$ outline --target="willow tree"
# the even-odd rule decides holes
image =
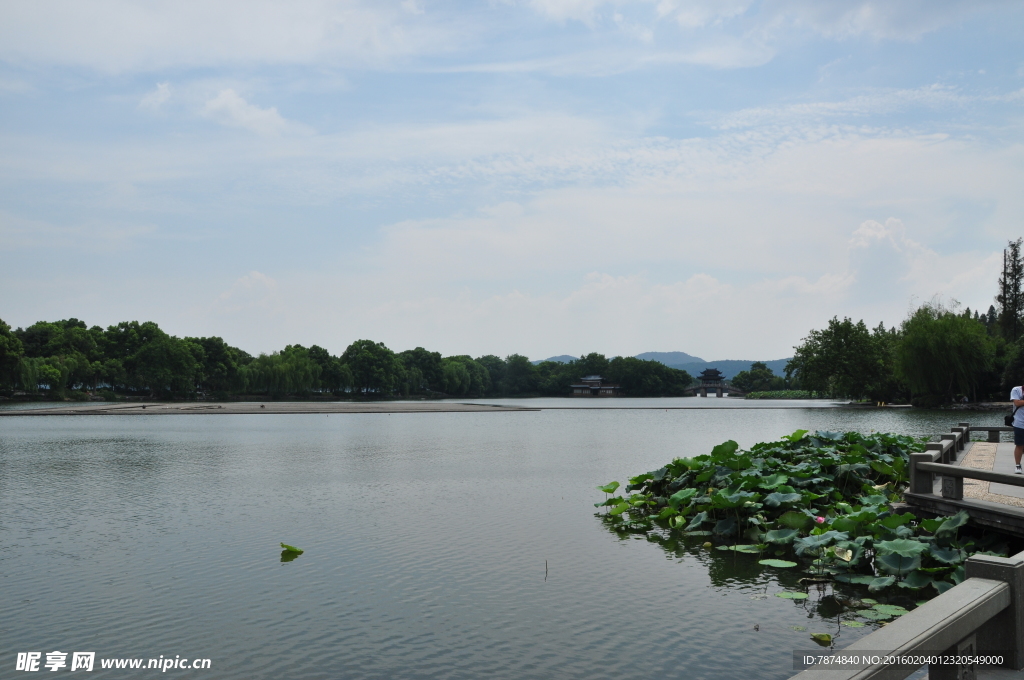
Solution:
[[[895,351],[895,370],[919,402],[948,401],[957,394],[975,394],[979,379],[992,365],[994,346],[983,325],[975,320],[958,315],[937,304],[926,304],[915,311],[901,325],[901,336]]]

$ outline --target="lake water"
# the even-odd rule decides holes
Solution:
[[[593,504],[604,499],[594,486],[657,468],[676,456],[702,454],[728,438],[746,446],[800,429],[881,430],[912,434],[943,433],[958,420],[1000,425],[1002,414],[828,408],[826,404],[748,402],[692,398],[655,400],[531,400],[530,406],[579,408],[522,412],[381,415],[77,416],[0,418],[0,677],[14,677],[16,652],[93,651],[100,658],[209,657],[210,670],[95,670],[90,677],[321,678],[785,678],[792,674],[792,650],[810,648],[809,632],[837,632],[833,602],[815,591],[803,602],[771,597],[799,577],[761,568],[752,556],[614,535],[595,517]],[[280,541],[306,550],[294,562],[280,562]],[[871,630],[841,628],[840,646]],[[593,409],[597,406],[666,407],[619,410]]]

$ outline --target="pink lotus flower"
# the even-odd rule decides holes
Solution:
[[[815,516],[815,522],[819,524],[823,524],[825,521],[825,517],[821,516],[817,516],[816,518]]]

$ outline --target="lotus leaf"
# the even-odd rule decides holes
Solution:
[[[766,566],[780,568],[792,568],[797,566],[797,563],[791,561],[775,559],[765,559],[759,560],[759,564]]]
[[[804,438],[808,431],[802,429],[798,429],[793,433],[785,436],[782,438],[792,443],[795,443]]]
[[[960,565],[954,570],[950,576],[951,580],[956,584],[961,584],[966,577],[965,574],[965,569],[963,565]]]
[[[829,524],[832,529],[849,533],[854,533],[858,525],[857,522],[848,517],[837,517]]]
[[[905,513],[903,514],[893,514],[883,519],[880,523],[887,528],[894,530],[898,527],[905,525],[917,518],[912,513]]]
[[[696,515],[693,518],[687,526],[686,529],[691,531],[699,529],[699,528],[708,518],[707,512],[701,512]]]
[[[282,543],[280,545],[284,552],[288,552],[297,554],[301,554],[305,551],[293,546]]]
[[[868,585],[869,592],[878,592],[894,584],[895,582],[895,577],[891,576],[879,577],[872,580]]]
[[[933,578],[925,572],[919,569],[909,573],[898,585],[903,588],[918,589],[926,587],[933,582]]]
[[[879,621],[886,620],[893,618],[893,614],[873,609],[864,609],[856,611],[858,615],[868,619]]]
[[[875,555],[875,565],[885,572],[891,574],[902,576],[920,568],[921,564],[921,560],[920,556],[907,557],[894,553],[879,555]]]
[[[767,476],[756,478],[757,484],[760,488],[771,490],[787,483],[789,479],[786,475],[780,473],[776,473]]]
[[[783,544],[787,544],[792,542],[800,532],[796,529],[778,529],[769,531],[765,535],[765,540],[770,543]]]
[[[900,616],[907,613],[907,610],[901,606],[889,604],[875,604],[872,608],[878,611],[890,614],[894,616]]]
[[[729,440],[713,448],[711,454],[711,458],[716,461],[720,461],[733,456],[739,447],[738,443],[732,440]]]
[[[905,539],[898,539],[889,541],[883,541],[875,543],[875,548],[881,552],[895,554],[904,557],[910,557],[917,556],[924,552],[928,549],[929,545],[921,541]]]
[[[790,629],[799,632],[803,632],[807,630],[808,629],[804,626],[796,625],[793,625],[789,626]]]
[[[965,551],[958,549],[943,548],[932,546],[930,552],[931,557],[938,562],[951,565],[963,562],[966,558]]]
[[[669,505],[676,509],[691,498],[697,493],[697,489],[691,487],[683,489],[670,496],[668,500]]]
[[[609,514],[617,516],[630,509],[631,506],[627,502],[623,502],[614,506],[611,510]]]
[[[761,552],[760,546],[749,544],[740,544],[742,545],[722,546],[718,546],[717,549],[722,550],[732,551],[750,554],[757,554]]]
[[[832,635],[825,633],[812,633],[810,637],[816,642],[821,645],[826,646],[831,645],[832,641]]]
[[[946,519],[940,518],[935,519],[923,519],[919,524],[922,528],[929,532],[934,534]]]
[[[932,582],[932,585],[940,595],[944,593],[955,586],[953,585],[955,584],[945,581],[936,580]]]
[[[695,531],[685,531],[684,534],[686,536],[709,536],[713,533],[711,531],[703,530],[699,530]]]
[[[777,521],[781,524],[792,529],[805,530],[811,526],[813,520],[804,513],[791,510],[779,516]]]
[[[598,486],[597,489],[607,494],[613,493],[619,488],[620,484],[618,481],[614,481],[602,486]]]
[[[797,555],[802,555],[808,551],[818,550],[827,546],[837,540],[844,540],[848,538],[848,534],[836,531],[827,531],[822,534],[799,538],[794,541],[795,550]]]
[[[774,508],[786,503],[793,503],[802,500],[801,494],[797,493],[784,493],[774,492],[765,497],[764,502],[765,507]]]
[[[936,536],[948,536],[954,533],[961,527],[968,523],[969,516],[966,511],[962,510],[945,520],[939,528],[935,532]]]
[[[841,625],[849,627],[856,628],[865,627],[865,623],[857,621],[842,621]]]
[[[712,531],[716,534],[724,536],[730,535],[736,532],[737,526],[737,521],[733,516],[719,521],[718,521]]]
[[[784,592],[776,593],[775,596],[780,598],[787,599],[800,600],[808,598],[808,594],[803,592],[795,592],[788,591]]]

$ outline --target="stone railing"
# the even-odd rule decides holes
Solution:
[[[929,680],[950,680],[976,677],[979,666],[969,663],[957,664],[951,657],[1002,657],[1002,669],[1024,670],[1024,551],[1010,558],[981,555],[971,556],[966,563],[966,578],[963,582],[878,630],[858,640],[834,654],[855,657],[877,659],[878,663],[864,664],[853,670],[831,669],[824,665],[803,671],[792,677],[804,680],[902,680],[916,671],[922,663],[891,663],[901,657],[929,657],[942,656],[953,663],[929,664]]]

